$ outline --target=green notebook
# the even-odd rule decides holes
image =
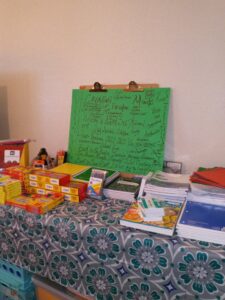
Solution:
[[[102,169],[91,167],[80,174],[76,175],[73,176],[73,180],[77,180],[87,182],[89,182],[90,177],[93,169],[103,170],[104,169]],[[111,170],[105,170],[107,173],[106,177],[105,184],[109,184],[113,179],[119,176],[119,172]]]

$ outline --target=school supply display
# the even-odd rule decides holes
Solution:
[[[93,169],[91,173],[91,176],[88,183],[87,191],[87,195],[90,197],[97,199],[102,199],[103,193],[103,187],[107,172],[102,170]]]
[[[183,204],[179,203],[170,201],[166,201],[154,198],[139,198],[137,202],[133,202],[121,219],[119,224],[129,227],[148,231],[162,234],[172,236],[175,230],[176,224]]]
[[[120,176],[117,178],[112,182],[104,187],[103,192],[104,196],[107,198],[111,198],[125,200],[130,202],[134,201],[136,196],[137,196],[139,190],[141,178],[139,177],[124,177]]]
[[[207,242],[214,243],[225,245],[225,206],[188,200],[187,200],[183,208],[181,213],[180,218],[177,224],[177,231],[179,236],[190,239],[194,239]]]

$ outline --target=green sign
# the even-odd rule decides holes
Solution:
[[[164,149],[166,134],[170,92],[170,88],[150,88],[140,92],[127,92],[120,89],[109,90],[106,92],[90,92],[87,90],[73,90],[69,140],[68,158],[68,162],[93,166],[97,168],[108,169],[144,175],[151,171],[161,170],[163,165],[164,155]]]

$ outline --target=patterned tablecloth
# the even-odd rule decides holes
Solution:
[[[126,209],[129,203],[117,200],[98,201],[94,200],[86,200],[79,204],[65,203],[49,213],[42,216],[32,214],[17,208],[4,206],[0,206],[0,257],[38,274],[49,278],[64,286],[72,288],[83,294],[87,294],[98,300],[129,299],[151,299],[155,300],[162,299],[225,299],[225,246],[190,240],[184,240],[176,236],[172,238],[137,230],[129,229],[118,224],[119,219]]]

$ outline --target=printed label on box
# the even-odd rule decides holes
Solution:
[[[4,163],[15,162],[19,163],[20,161],[20,150],[5,150],[4,153]]]
[[[38,183],[35,181],[30,181],[29,185],[30,183],[30,186],[34,187],[38,187]]]
[[[52,190],[53,192],[53,185],[49,184],[45,184],[45,188],[49,190]]]
[[[38,194],[45,195],[46,191],[43,189],[36,189],[36,193]]]
[[[63,193],[70,193],[70,188],[68,187],[63,187],[62,185],[61,190]]]
[[[59,185],[57,184],[59,184],[59,180],[54,178],[50,178],[50,183],[53,184]]]
[[[30,174],[29,177],[30,180],[34,180],[37,181],[37,175]]]

